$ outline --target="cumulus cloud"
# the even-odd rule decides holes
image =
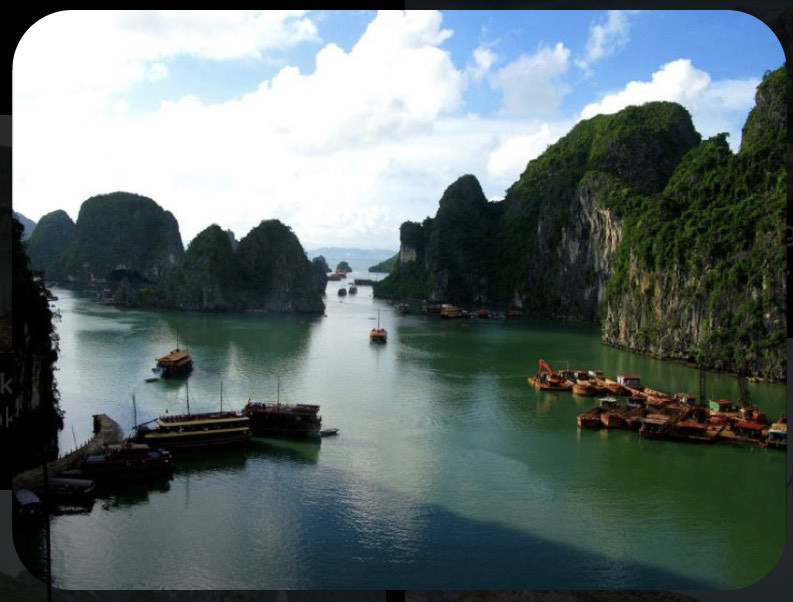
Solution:
[[[736,126],[736,117],[747,114],[754,103],[754,94],[760,79],[727,80],[713,81],[709,74],[693,66],[689,59],[679,59],[664,65],[652,75],[650,81],[630,81],[622,90],[606,95],[600,101],[586,105],[579,115],[583,120],[599,114],[612,114],[630,105],[639,105],[652,101],[667,101],[679,103],[691,113],[695,127],[703,136],[707,137],[726,131],[730,134],[730,144],[735,151],[740,145],[740,126]]]
[[[569,89],[562,79],[569,67],[570,50],[561,43],[557,43],[554,47],[541,49],[533,55],[522,54],[514,61],[506,65],[491,76],[491,85],[502,92],[504,113],[519,115],[553,114],[558,108],[563,97]]]

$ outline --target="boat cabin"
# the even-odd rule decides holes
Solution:
[[[754,422],[740,421],[732,425],[732,430],[737,436],[760,441],[763,437],[763,431],[766,427],[766,425]]]
[[[642,388],[640,377],[636,375],[617,375],[617,383],[624,387],[631,389],[641,390]]]
[[[733,404],[731,401],[723,399],[712,399],[708,401],[708,407],[714,412],[728,412],[733,411]]]

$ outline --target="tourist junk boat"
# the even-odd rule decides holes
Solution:
[[[242,412],[250,419],[252,435],[265,437],[278,436],[298,438],[317,439],[321,437],[321,418],[319,414],[320,406],[312,404],[280,404],[280,383],[279,381],[276,403],[268,403],[254,402],[249,399]]]
[[[156,359],[156,367],[152,370],[159,373],[163,377],[186,374],[193,368],[194,361],[188,350],[180,349],[177,336],[177,344],[175,349],[163,356]]]
[[[130,440],[135,443],[145,443],[156,449],[163,448],[170,450],[197,449],[209,447],[235,445],[247,442],[251,438],[250,419],[239,411],[222,411],[222,394],[221,395],[221,411],[195,414],[190,413],[189,392],[187,398],[187,414],[177,415],[163,415],[149,422],[134,426],[135,434]],[[148,426],[153,422],[157,426]]]
[[[172,458],[170,452],[164,449],[153,449],[146,443],[135,443],[129,440],[119,444],[106,444],[99,453],[84,456],[79,464],[79,473],[95,480],[108,480],[142,476],[165,475],[172,473],[173,469]]]
[[[529,377],[527,380],[532,386],[540,390],[549,391],[572,391],[572,384],[561,376],[559,373],[554,372],[548,363],[541,359],[538,362],[538,371],[533,377]]]
[[[377,327],[370,330],[369,336],[371,342],[383,343],[387,342],[387,330],[380,327],[380,310],[378,310],[378,316]]]

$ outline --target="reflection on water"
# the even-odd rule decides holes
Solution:
[[[785,453],[730,445],[696,446],[643,440],[634,432],[579,431],[575,416],[595,404],[592,398],[536,391],[526,382],[542,357],[557,369],[601,369],[609,376],[637,372],[649,387],[672,391],[699,391],[698,371],[603,346],[595,328],[524,317],[516,320],[443,320],[416,314],[402,316],[360,287],[358,294],[338,300],[329,283],[326,316],[200,314],[122,310],[78,299],[59,289],[61,354],[57,379],[67,417],[62,443],[72,448],[72,426],[79,442],[90,436],[93,413],[107,413],[129,432],[133,422],[133,394],[139,422],[186,410],[188,383],[191,412],[211,411],[223,409],[241,409],[248,399],[274,402],[280,380],[280,402],[320,404],[324,428],[339,428],[339,436],[315,442],[254,437],[246,447],[175,456],[173,478],[162,483],[130,484],[101,494],[88,513],[52,517],[53,567],[60,588],[97,588],[409,589],[417,587],[464,589],[735,588],[760,578],[775,564],[785,540]],[[145,382],[157,356],[174,347],[177,333],[197,362],[188,379]],[[752,400],[773,418],[786,409],[784,387],[751,383]],[[708,374],[708,396],[737,399],[738,387],[734,377]],[[370,345],[368,334],[378,315],[390,338],[386,345]],[[41,547],[25,544],[31,567],[41,564]],[[729,508],[750,511],[753,521],[732,520]],[[728,514],[714,529],[714,508]]]

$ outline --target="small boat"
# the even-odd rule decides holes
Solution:
[[[43,516],[43,507],[41,499],[32,491],[28,489],[20,489],[15,491],[12,500],[14,515],[24,521],[31,521],[39,519]]]
[[[348,292],[350,295],[357,294],[357,286],[353,284],[350,284],[348,288]]]
[[[347,295],[347,289],[343,287],[342,287],[338,289],[338,296],[342,297]]]
[[[386,329],[380,327],[380,310],[378,310],[378,316],[377,327],[370,330],[369,336],[371,342],[386,343],[388,334]]]
[[[538,362],[538,371],[534,376],[527,379],[532,386],[540,390],[549,391],[571,391],[573,386],[570,382],[565,379],[558,373],[554,372],[548,363],[541,359]]]
[[[406,302],[404,302],[398,305],[398,312],[403,315],[410,314],[411,310],[410,305]]]
[[[104,446],[100,453],[87,455],[83,457],[79,464],[79,470],[82,475],[98,480],[124,479],[134,477],[169,474],[173,471],[172,456],[166,449],[153,450],[148,444],[126,441],[120,444],[109,444]]]
[[[320,432],[320,437],[334,436],[338,434],[339,430],[338,428],[332,428],[330,429],[321,430]]]
[[[320,406],[313,404],[281,404],[280,399],[280,381],[279,379],[276,403],[265,403],[248,400],[243,412],[250,420],[252,435],[265,437],[276,436],[314,439],[321,437],[321,418],[319,414]]]
[[[82,478],[60,477],[50,477],[44,492],[45,496],[55,501],[70,502],[79,502],[88,499],[92,499],[95,489],[95,484],[93,480]]]
[[[163,356],[156,359],[156,367],[153,371],[158,372],[161,376],[165,377],[184,374],[188,373],[193,367],[194,361],[188,350],[180,349],[177,336],[177,345],[175,349]]]

